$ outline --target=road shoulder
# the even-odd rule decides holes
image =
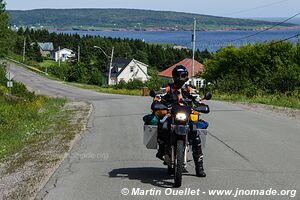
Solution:
[[[226,102],[232,104],[233,104],[243,109],[248,110],[249,110],[260,113],[269,114],[275,117],[279,117],[282,118],[295,120],[300,121],[300,110],[291,108],[275,106],[263,104],[253,103],[234,102]]]

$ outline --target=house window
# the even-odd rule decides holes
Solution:
[[[130,68],[130,72],[134,72],[134,66],[131,66]]]

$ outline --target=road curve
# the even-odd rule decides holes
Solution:
[[[15,79],[24,83],[33,90],[43,94],[91,102],[94,108],[85,133],[78,143],[74,146],[69,157],[65,159],[46,185],[38,194],[37,199],[57,200],[110,199],[222,199],[233,199],[233,195],[225,196],[209,195],[209,190],[222,189],[236,191],[236,188],[248,190],[297,190],[296,197],[276,195],[272,196],[265,195],[259,196],[238,196],[234,199],[300,199],[300,138],[300,124],[293,120],[272,115],[243,109],[229,103],[214,101],[209,102],[212,112],[204,118],[210,123],[205,152],[205,169],[207,174],[207,178],[198,178],[194,176],[194,164],[190,162],[188,168],[188,173],[184,175],[182,189],[200,189],[200,194],[167,195],[173,182],[172,178],[167,175],[166,167],[161,162],[155,158],[155,151],[145,149],[142,140],[143,123],[142,116],[149,111],[150,98],[103,94],[66,85],[60,82],[49,80],[25,69],[11,64],[9,70],[16,74]],[[140,191],[153,189],[154,193],[143,196],[132,195],[133,188],[140,188]],[[130,192],[127,196],[120,193],[126,191],[126,187]]]

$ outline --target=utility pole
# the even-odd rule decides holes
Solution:
[[[114,47],[112,47],[112,51],[111,56],[108,56],[104,50],[100,47],[98,46],[94,46],[94,48],[100,49],[108,59],[109,57],[110,59],[109,71],[108,78],[108,85],[110,85],[111,81],[111,72],[113,59],[114,53]]]
[[[113,59],[114,51],[114,47],[112,47],[111,60],[110,61],[109,72],[108,81],[108,85],[110,85],[111,81],[111,72]]]
[[[59,45],[58,58],[59,64],[59,68],[61,66],[60,63],[60,53],[61,55],[60,51],[61,49]]]
[[[78,62],[80,62],[80,46],[78,44]]]
[[[26,46],[26,37],[24,38],[23,51],[23,64],[25,62],[25,58]]]
[[[194,21],[193,36],[192,35],[193,50],[192,65],[192,85],[195,86],[194,80],[195,72],[195,49],[196,33],[196,20],[194,17]]]

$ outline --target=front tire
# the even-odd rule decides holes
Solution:
[[[174,183],[174,187],[180,187],[182,183],[182,177],[184,162],[184,142],[183,140],[179,140],[177,141],[176,152],[175,166]]]
[[[175,169],[169,166],[168,167],[168,173],[170,176],[174,175],[175,171]]]

